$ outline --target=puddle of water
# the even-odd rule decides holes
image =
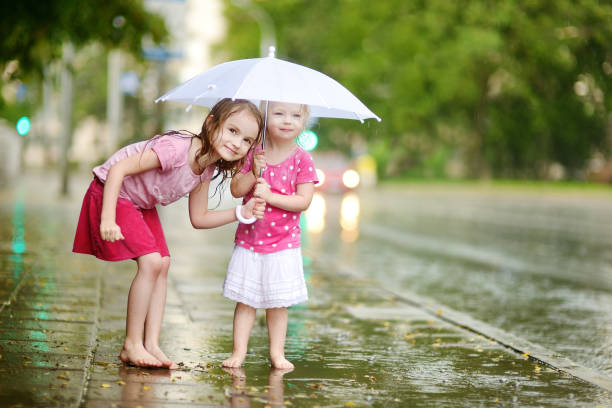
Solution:
[[[327,197],[327,230],[321,234],[311,234],[310,241],[316,244],[312,250],[332,254],[340,254],[340,261],[361,275],[375,278],[384,286],[400,293],[403,289],[426,296],[528,340],[542,345],[584,365],[612,376],[612,316],[609,312],[612,302],[612,249],[612,223],[607,215],[612,199],[599,197],[587,198],[509,194],[495,196],[472,193],[434,193],[423,191],[415,193],[378,192],[376,196],[363,194],[361,198],[362,215],[359,220],[359,239],[352,244],[338,239],[343,229],[333,221],[338,215],[340,197]]]

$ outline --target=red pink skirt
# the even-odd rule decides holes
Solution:
[[[117,202],[116,213],[116,222],[125,238],[126,239],[112,242],[102,240],[99,231],[100,226],[104,183],[94,177],[84,197],[80,215],[74,239],[73,252],[93,255],[100,259],[108,261],[119,261],[129,259],[134,259],[147,254],[157,252],[163,257],[170,255],[165,239],[159,217],[156,209],[140,209],[136,207],[127,199],[119,198]]]

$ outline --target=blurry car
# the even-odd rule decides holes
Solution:
[[[356,189],[360,183],[360,178],[358,173],[350,161],[344,156],[337,152],[310,152],[313,158],[319,182],[316,186],[317,191],[340,193],[350,191]]]

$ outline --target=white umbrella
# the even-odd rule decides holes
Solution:
[[[309,105],[311,117],[323,117],[362,120],[369,118],[381,119],[369,109],[347,89],[329,76],[315,70],[279,59],[274,57],[274,47],[270,47],[270,53],[268,57],[230,61],[216,66],[196,76],[161,96],[155,101],[178,101],[191,104],[186,110],[190,110],[192,104],[211,107],[223,98],[247,99],[257,104],[261,101],[273,101]]]

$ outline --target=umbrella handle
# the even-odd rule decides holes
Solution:
[[[265,140],[267,124],[267,119],[268,105],[269,101],[267,100],[266,99],[265,106],[264,121],[264,125],[262,137],[262,149],[265,149]]]
[[[264,125],[262,137],[262,150],[266,149],[265,148],[265,140],[267,124],[267,117],[268,105],[269,101],[267,100],[266,99],[265,108],[264,121]],[[262,177],[265,169],[265,167],[261,168],[259,173],[259,177]]]

